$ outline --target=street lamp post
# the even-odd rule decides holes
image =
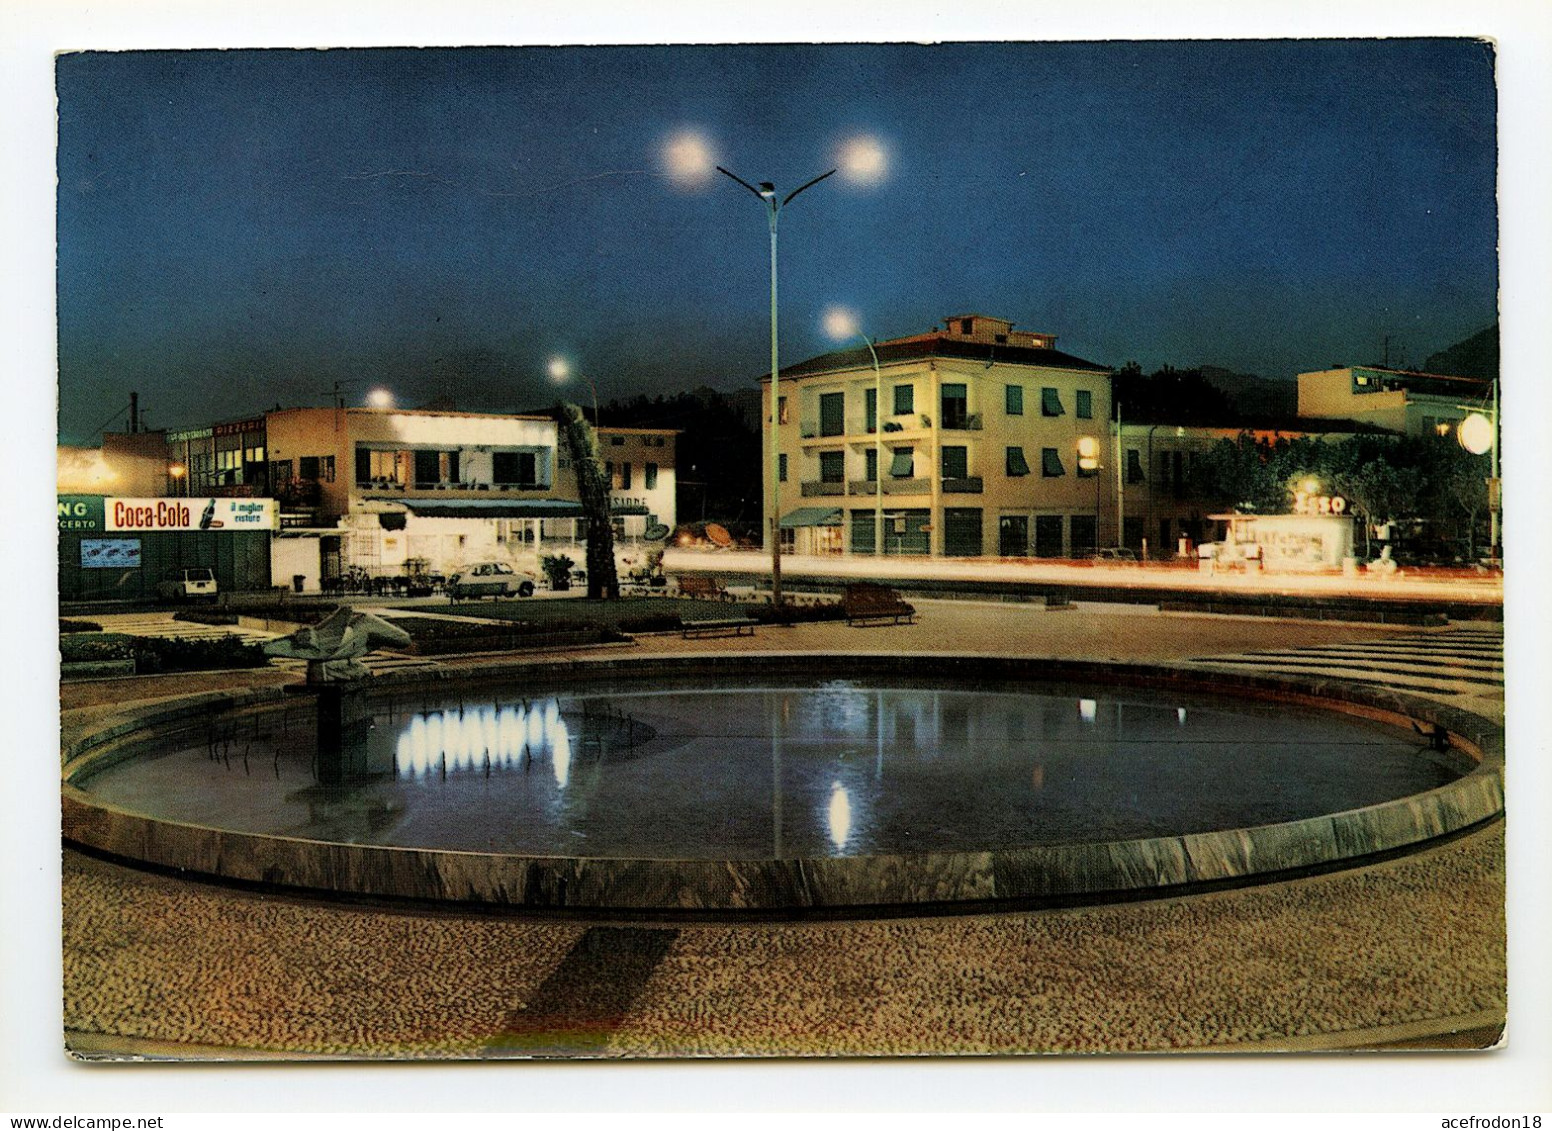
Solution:
[[[1499,550],[1501,492],[1499,437],[1499,384],[1496,378],[1492,382],[1490,417],[1483,417],[1479,411],[1470,413],[1457,427],[1457,440],[1464,449],[1475,455],[1491,453],[1490,476],[1487,482],[1490,523],[1490,559],[1494,564],[1502,562]]]
[[[1099,458],[1100,445],[1094,437],[1084,436],[1077,441],[1078,463],[1080,473],[1087,472],[1096,480],[1096,522],[1093,551],[1097,555],[1099,548],[1102,502],[1102,490],[1103,478],[1099,473],[1101,469]]]
[[[834,308],[827,314],[825,322],[827,331],[835,338],[857,337],[868,347],[875,374],[873,428],[875,439],[874,451],[875,459],[874,477],[876,498],[874,540],[874,556],[881,559],[883,553],[883,533],[882,410],[883,400],[880,362],[876,350],[876,341],[859,329],[850,313],[842,308]]]
[[[767,211],[770,249],[770,317],[771,387],[769,407],[771,426],[770,463],[770,497],[769,536],[772,559],[772,609],[779,609],[782,603],[780,562],[779,405],[778,306],[778,223],[780,211],[801,193],[834,174],[838,169],[833,169],[805,183],[778,202],[775,185],[771,182],[761,182],[757,188],[719,164],[717,170],[758,197]]]

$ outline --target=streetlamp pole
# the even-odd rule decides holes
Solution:
[[[875,479],[876,499],[874,533],[874,559],[881,559],[883,552],[883,528],[882,407],[882,392],[881,369],[874,341],[866,335],[858,333],[868,347],[875,373],[875,393],[873,426],[875,437]]]
[[[1492,419],[1493,439],[1491,451],[1490,518],[1490,551],[1494,564],[1502,568],[1502,556],[1499,546],[1499,516],[1502,503],[1500,469],[1499,381],[1495,376],[1492,386]]]
[[[772,609],[779,609],[782,603],[780,561],[779,398],[778,313],[778,222],[780,211],[802,192],[837,172],[833,169],[805,183],[778,202],[773,182],[762,182],[757,188],[720,165],[717,170],[748,190],[761,200],[767,211],[770,243],[770,342],[771,364],[770,418],[771,424],[770,460],[770,507],[768,537],[772,556]]]

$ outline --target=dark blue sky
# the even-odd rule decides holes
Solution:
[[[461,408],[503,410],[550,401],[544,360],[563,352],[609,396],[747,383],[768,365],[766,225],[756,200],[725,179],[691,192],[662,175],[661,147],[679,129],[696,128],[735,172],[790,188],[830,166],[835,146],[858,131],[876,135],[889,150],[890,175],[871,189],[828,181],[782,216],[783,363],[830,349],[819,322],[829,304],[847,304],[881,337],[922,331],[946,314],[976,310],[1059,335],[1059,347],[1104,364],[1216,364],[1278,378],[1332,363],[1378,360],[1390,334],[1392,357],[1416,363],[1496,318],[1495,99],[1490,49],[1460,39],[1035,45],[610,48],[175,52],[68,55],[58,61],[61,438],[80,443],[137,389],[153,426],[200,423],[281,403],[326,403],[337,379],[354,401],[381,383],[412,404],[449,392]]]

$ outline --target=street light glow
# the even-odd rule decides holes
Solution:
[[[672,136],[664,146],[663,155],[664,166],[670,179],[677,184],[689,188],[701,187],[708,183],[715,172],[716,163],[710,143],[703,135],[691,130],[686,130]]]
[[[1492,422],[1482,413],[1472,413],[1461,421],[1457,430],[1458,441],[1465,450],[1476,455],[1484,454],[1493,448],[1494,440],[1494,430]]]
[[[823,327],[828,336],[836,340],[845,340],[857,335],[860,331],[857,317],[852,311],[840,306],[833,306],[826,311],[823,317]]]
[[[570,376],[570,367],[566,359],[557,356],[550,359],[548,366],[548,374],[553,383],[560,384],[566,382]]]
[[[384,409],[392,408],[395,403],[394,396],[389,390],[382,388],[375,388],[367,395],[367,403],[371,408]]]
[[[870,136],[860,136],[847,140],[840,148],[837,163],[845,178],[853,184],[872,186],[879,183],[887,176],[888,166],[887,154],[880,140]]]

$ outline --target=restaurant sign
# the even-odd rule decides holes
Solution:
[[[275,499],[235,498],[110,498],[104,501],[105,529],[111,531],[248,531],[273,530],[278,528],[278,505]]]
[[[104,530],[104,500],[102,496],[92,495],[57,495],[58,528],[60,532],[94,532]]]

